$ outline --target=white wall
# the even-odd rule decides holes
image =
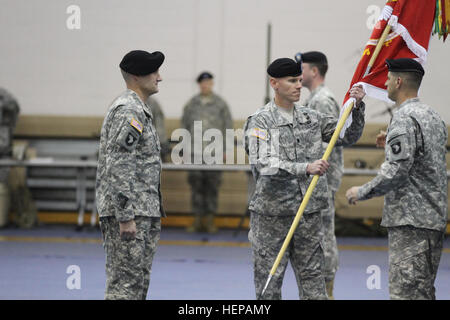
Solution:
[[[125,53],[132,49],[161,50],[166,54],[166,60],[160,71],[164,80],[160,85],[160,92],[155,96],[161,103],[168,118],[177,118],[181,116],[183,105],[197,90],[195,79],[200,71],[209,70],[216,75],[216,91],[229,102],[234,118],[243,119],[261,106],[265,95],[266,43],[266,27],[268,22],[272,22],[272,59],[284,56],[291,57],[298,51],[320,50],[327,54],[330,66],[327,82],[335,93],[338,101],[342,100],[371,31],[365,24],[371,15],[366,12],[370,5],[384,6],[385,0],[331,1],[275,0],[74,0],[44,0],[36,1],[14,0],[0,0],[0,86],[5,87],[18,97],[23,114],[76,115],[103,115],[112,99],[120,93],[124,87],[119,71],[118,64]],[[431,105],[450,123],[450,45],[433,37],[421,93],[422,100]],[[74,4],[81,8],[81,30],[70,30],[66,27],[67,7]],[[375,117],[376,113],[384,110],[386,104],[376,101],[369,101],[366,122],[388,122],[389,116]],[[302,100],[309,94],[304,88]]]

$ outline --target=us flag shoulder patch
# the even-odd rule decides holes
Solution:
[[[258,128],[253,128],[250,134],[252,134],[251,135],[263,140],[267,140],[268,134],[268,132],[266,130]]]
[[[136,129],[140,133],[142,133],[143,128],[142,124],[138,121],[136,119],[132,118],[131,122],[130,120],[130,125]]]

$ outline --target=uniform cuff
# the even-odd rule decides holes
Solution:
[[[127,211],[121,210],[119,209],[116,213],[115,217],[118,222],[125,222],[129,221],[134,220],[135,216],[132,210],[125,210]]]
[[[366,184],[362,186],[358,189],[357,196],[357,200],[365,200],[367,199],[366,196],[368,193],[369,192],[367,184]]]
[[[300,163],[296,164],[296,175],[299,176],[304,176],[309,177],[309,173],[308,175],[307,170],[308,163]]]

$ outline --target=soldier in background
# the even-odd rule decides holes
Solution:
[[[325,283],[322,271],[324,260],[322,245],[323,233],[321,211],[328,206],[328,184],[324,175],[329,166],[328,162],[321,159],[324,152],[322,141],[330,141],[338,122],[335,118],[295,104],[300,98],[300,91],[302,86],[301,65],[290,58],[280,58],[271,63],[267,70],[270,77],[270,84],[275,93],[275,98],[248,118],[244,126],[244,147],[249,157],[256,186],[249,205],[251,214],[249,238],[252,248],[256,297],[263,299],[281,299],[281,289],[284,275],[288,262],[291,262],[297,281],[300,299],[327,299]],[[275,274],[266,291],[264,296],[260,296],[274,262],[293,222],[313,175],[320,175],[319,180],[296,230]],[[349,94],[356,99],[356,105],[352,112],[353,120],[343,139],[338,140],[337,145],[350,145],[356,142],[362,134],[364,123],[364,104],[361,100],[364,95],[361,88],[355,86]]]
[[[226,129],[233,129],[233,122],[229,108],[225,100],[213,92],[213,88],[214,82],[212,73],[204,72],[198,76],[197,81],[200,91],[200,93],[191,98],[184,107],[182,118],[182,126],[189,131],[192,137],[194,137],[194,121],[201,121],[202,130],[202,134],[209,129],[216,129],[220,130],[223,136],[224,143],[223,154],[225,158],[225,145]],[[222,172],[216,171],[189,171],[188,176],[188,181],[191,187],[192,193],[192,205],[194,213],[194,221],[192,225],[187,228],[187,232],[197,232],[202,231],[204,227],[208,233],[213,233],[217,232],[217,228],[214,224],[214,216],[217,210],[218,191],[221,183]],[[204,140],[201,150],[203,156],[203,149],[209,144]],[[191,151],[196,151],[193,145]],[[203,225],[203,219],[205,220]]]
[[[5,158],[10,159],[13,155],[12,148],[13,132],[16,125],[20,109],[17,100],[6,90],[0,87],[0,159]],[[10,175],[11,169],[10,167],[6,167],[0,166],[0,191],[1,195],[0,199],[2,203],[0,203],[0,227],[2,227],[8,223],[11,200],[11,198],[16,198],[15,188],[8,183],[8,179]]]
[[[150,108],[152,112],[153,116],[152,120],[158,134],[161,147],[161,158],[164,163],[167,156],[170,152],[170,143],[167,137],[165,125],[165,119],[164,114],[161,107],[159,103],[156,99],[151,96],[149,96],[146,103]]]
[[[15,128],[20,110],[18,103],[14,96],[6,90],[0,87],[0,158],[12,158],[12,144],[13,132]],[[4,167],[0,167],[0,183],[4,184],[7,183],[10,168]]]
[[[358,201],[385,195],[383,215],[381,225],[387,228],[389,241],[389,290],[391,299],[436,299],[434,285],[442,251],[447,218],[448,200],[447,195],[446,149],[448,133],[446,125],[437,112],[419,100],[418,91],[425,71],[418,62],[412,59],[400,58],[402,59],[386,60],[389,72],[386,85],[389,98],[395,102],[396,108],[387,131],[385,150],[386,157],[377,176],[363,186],[353,187],[347,190],[346,196],[350,204],[354,204]]]
[[[150,278],[151,267],[161,229],[161,217],[165,215],[162,207],[160,187],[161,163],[160,152],[161,150],[157,134],[152,122],[152,114],[145,102],[149,96],[158,92],[158,83],[162,80],[159,74],[159,68],[164,60],[164,55],[160,52],[149,53],[141,50],[134,50],[125,55],[119,65],[127,87],[126,91],[113,101],[104,120],[101,132],[96,185],[96,198],[106,258],[106,282],[105,299],[146,299]]]
[[[343,172],[343,147],[335,146],[328,160],[330,167],[326,173],[329,191],[328,202],[328,208],[321,211],[324,234],[323,240],[325,261],[324,266],[324,275],[329,298],[333,300],[333,291],[335,275],[338,268],[339,261],[337,244],[335,234],[335,195],[341,184]],[[340,109],[339,105],[336,101],[333,94],[325,84],[325,76],[328,69],[328,62],[326,57],[322,52],[312,51],[301,54],[303,74],[302,86],[309,89],[310,95],[306,101],[304,106],[339,119]],[[329,143],[323,142],[323,149],[325,150]]]

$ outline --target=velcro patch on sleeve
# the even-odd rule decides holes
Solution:
[[[267,140],[268,138],[268,134],[267,130],[262,129],[258,128],[254,128],[252,129],[251,130],[250,135],[258,138],[263,140]]]
[[[121,131],[118,136],[117,141],[119,145],[123,147],[127,150],[129,151],[133,151],[136,147],[139,140],[139,133],[130,126],[126,125],[128,126],[123,127]]]
[[[394,161],[407,159],[410,156],[407,135],[405,134],[401,134],[389,140],[388,145],[389,143],[390,153],[390,160]]]
[[[131,122],[130,120],[130,125],[136,129],[139,133],[142,133],[143,129],[143,127],[141,123],[137,120],[134,118],[132,118]]]

